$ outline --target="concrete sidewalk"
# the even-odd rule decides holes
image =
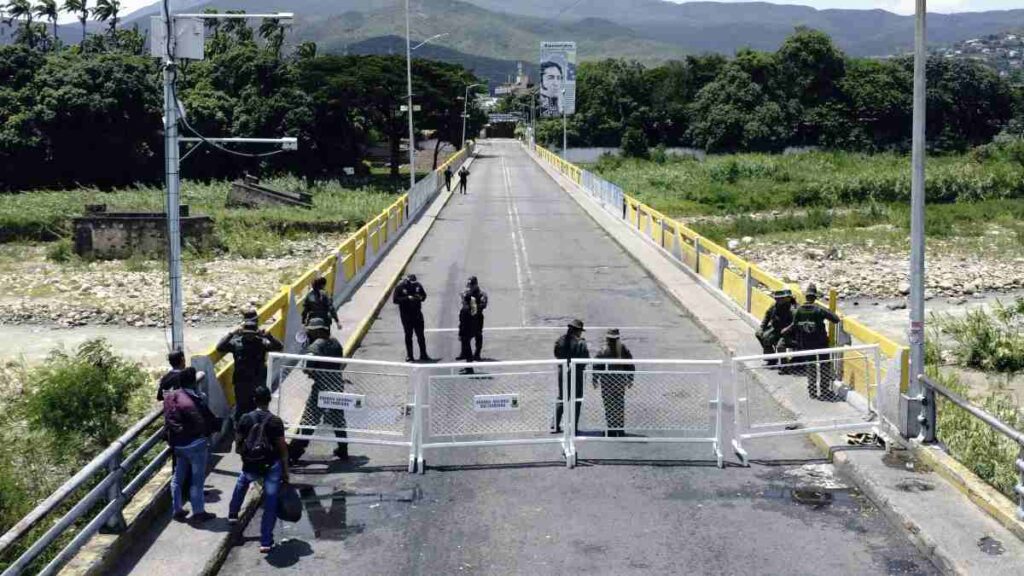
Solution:
[[[214,513],[217,518],[199,526],[171,521],[168,506],[169,495],[165,486],[158,498],[162,502],[152,520],[118,557],[102,559],[113,537],[88,545],[64,570],[64,574],[97,574],[156,576],[179,576],[215,574],[248,521],[254,514],[261,515],[263,510],[258,510],[261,493],[258,486],[251,487],[243,509],[239,526],[232,528],[227,523],[228,507],[236,480],[241,468],[240,457],[228,447],[220,447],[224,453],[214,455],[214,463],[205,485],[207,511]],[[355,292],[337,311],[344,328],[334,335],[345,344],[345,353],[350,355],[361,339],[380,307],[387,299],[410,259],[452,194],[442,190],[437,198],[397,241]],[[159,476],[165,484],[170,475],[169,464]]]
[[[937,568],[948,574],[1007,575],[1024,573],[1024,543],[1011,531],[976,506],[970,499],[906,450],[890,443],[888,451],[849,446],[843,434],[812,434],[812,440],[832,457],[837,469],[846,473],[879,508],[893,524],[904,532]],[[586,212],[670,294],[688,311],[693,319],[735,356],[761,353],[752,328],[724,303],[707,291],[693,275],[671,259],[622,220],[610,214],[589,195],[534,156],[537,161]],[[783,404],[797,404],[802,400],[795,398],[777,398]],[[752,455],[756,458],[756,443]]]

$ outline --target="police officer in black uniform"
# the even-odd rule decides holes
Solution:
[[[467,283],[467,290],[461,294],[461,304],[459,320],[459,335],[461,347],[460,355],[456,360],[466,360],[467,362],[480,361],[482,348],[484,321],[484,311],[488,304],[488,295],[480,288],[477,277],[471,276]],[[469,347],[474,343],[474,348]]]
[[[233,383],[235,399],[235,422],[244,414],[256,409],[254,394],[256,387],[266,384],[267,372],[266,358],[268,353],[284,350],[283,344],[272,335],[260,329],[257,318],[245,318],[241,328],[231,331],[218,342],[216,348],[219,352],[232,354],[234,360]]]
[[[422,304],[428,296],[422,285],[418,282],[415,274],[409,274],[404,280],[397,285],[393,293],[393,303],[399,307],[401,321],[404,333],[404,338],[407,355],[406,362],[414,362],[413,349],[413,336],[415,333],[420,353],[419,361],[428,361],[432,359],[427,355],[424,331],[425,324],[422,309]]]
[[[793,323],[794,303],[791,290],[781,288],[773,293],[775,301],[766,312],[756,336],[762,346],[763,354],[773,354],[778,351],[777,346],[785,340],[782,332]],[[774,365],[778,363],[776,359],[767,360],[767,365]]]
[[[812,282],[805,291],[805,303],[799,306],[794,313],[793,324],[783,331],[784,335],[793,337],[798,350],[817,350],[829,348],[828,334],[825,322],[840,323],[841,319],[828,309],[816,304],[818,292],[816,287]],[[805,363],[804,368],[807,378],[807,389],[811,398],[826,401],[833,400],[832,384],[833,378],[832,360],[829,353],[800,357],[799,362]]]
[[[451,183],[453,175],[450,165],[445,168],[443,175],[444,176],[446,191],[451,192]]]
[[[567,325],[567,332],[559,337],[554,346],[554,358],[567,361],[574,358],[589,358],[590,356],[586,341],[583,337],[584,325],[580,319],[574,319]],[[575,423],[578,429],[583,391],[584,365],[580,364],[575,367],[576,374],[574,389],[569,391],[571,397],[568,401],[575,399],[576,404]],[[558,403],[556,409],[555,424],[551,432],[556,433],[562,432],[562,418],[564,405],[563,398],[563,377],[561,367],[558,369]]]
[[[600,389],[602,399],[604,407],[608,437],[625,437],[624,425],[625,415],[625,391],[633,386],[635,364],[594,364],[593,386]],[[619,328],[610,328],[606,334],[606,342],[604,346],[594,358],[621,359],[633,359],[631,351],[622,343]],[[603,371],[615,372],[611,374],[602,374]]]
[[[334,321],[340,331],[341,326],[332,297],[326,290],[327,281],[325,277],[317,273],[312,282],[310,291],[302,301],[302,324],[307,326],[314,317],[323,319],[327,330],[330,331],[330,321]]]
[[[343,410],[329,409],[320,409],[318,399],[321,391],[344,392],[343,364],[323,361],[307,361],[304,371],[313,382],[300,422],[304,425],[296,431],[301,435],[313,435],[315,428],[322,420],[335,429],[334,434],[337,439],[347,438],[345,414]],[[335,337],[331,336],[329,326],[322,318],[313,318],[306,328],[307,338],[311,343],[304,354],[311,356],[334,358],[344,358],[343,346]],[[309,444],[309,440],[295,439],[289,446],[289,463],[295,463],[301,458]],[[348,458],[348,443],[339,442],[333,453],[338,459],[344,460]]]

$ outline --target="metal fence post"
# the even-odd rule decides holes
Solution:
[[[752,314],[752,307],[753,287],[754,285],[750,267],[748,263],[745,269],[745,311]]]
[[[123,453],[123,446],[119,446],[112,456],[107,465],[108,473],[116,478],[107,490],[107,500],[109,503],[122,502],[123,474],[120,469]],[[102,532],[107,533],[121,533],[126,529],[127,525],[123,515],[123,504],[116,504],[117,511],[112,514],[103,527]]]
[[[725,272],[728,267],[728,260],[720,254],[717,256],[716,277],[716,285],[719,290],[724,290],[724,282]]]
[[[700,237],[695,235],[694,240],[695,259],[694,268],[694,272],[700,275],[700,261],[701,263],[700,254],[701,251],[700,246]]]
[[[934,391],[922,375],[918,375],[917,379],[921,384],[922,388],[921,403],[920,411],[917,419],[919,426],[919,440],[924,443],[932,443],[936,441],[937,427],[937,418],[936,397]]]
[[[1018,470],[1018,484],[1014,487],[1018,497],[1018,506],[1017,515],[1019,520],[1024,521],[1024,443],[1019,443],[1020,450],[1015,464]]]

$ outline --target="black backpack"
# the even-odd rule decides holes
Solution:
[[[254,418],[256,421],[248,431],[242,447],[241,456],[243,463],[253,465],[259,465],[268,466],[273,462],[275,451],[266,434],[266,427],[271,419],[271,415],[267,414],[260,418]]]

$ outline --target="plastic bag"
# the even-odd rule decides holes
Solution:
[[[301,500],[298,489],[289,483],[285,483],[281,486],[278,500],[277,513],[278,518],[284,521],[293,523],[297,522],[301,519],[303,506]]]

